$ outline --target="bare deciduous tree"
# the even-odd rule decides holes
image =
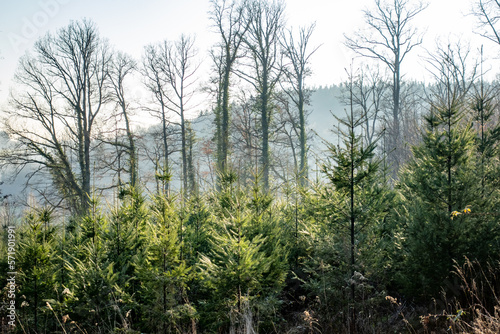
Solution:
[[[478,0],[474,5],[473,11],[473,15],[477,17],[478,21],[479,29],[482,29],[478,33],[482,36],[500,45],[500,0]]]
[[[388,92],[388,83],[380,73],[379,68],[371,69],[367,66],[361,68],[357,74],[353,74],[352,80],[344,83],[341,99],[344,104],[349,106],[352,101],[354,110],[360,112],[363,123],[362,127],[364,132],[364,138],[366,141],[367,145],[371,145],[374,141],[379,128],[379,123],[381,116],[381,112],[384,106],[384,100]]]
[[[154,108],[153,109],[149,108],[153,115],[159,118],[161,122],[161,137],[163,149],[163,166],[158,166],[158,161],[155,161],[156,168],[162,171],[160,176],[165,176],[165,182],[162,183],[163,187],[162,191],[168,194],[170,183],[170,179],[167,175],[170,171],[170,160],[169,162],[170,153],[169,148],[170,144],[168,140],[168,128],[170,123],[167,106],[168,99],[167,98],[167,86],[163,77],[162,64],[160,59],[162,51],[160,46],[150,45],[145,47],[145,52],[143,56],[143,69],[144,83],[148,90],[152,93],[155,104],[158,104],[158,109]]]
[[[163,49],[164,55],[162,58],[163,65],[162,69],[166,78],[166,82],[173,94],[167,94],[166,97],[168,101],[167,107],[179,117],[178,121],[173,121],[180,126],[182,166],[182,179],[184,191],[191,192],[195,189],[188,187],[188,181],[191,177],[188,172],[187,141],[188,132],[186,124],[186,114],[190,101],[193,96],[195,91],[193,86],[195,82],[195,74],[198,68],[194,61],[197,52],[194,46],[194,38],[183,35],[174,43],[165,42]]]
[[[86,20],[73,22],[53,35],[49,34],[35,43],[33,55],[28,54],[21,59],[15,80],[21,85],[19,91],[11,96],[11,107],[4,122],[5,128],[9,135],[16,140],[14,148],[2,154],[1,162],[17,166],[19,170],[28,165],[37,165],[36,171],[44,170],[49,172],[56,187],[59,197],[67,201],[71,210],[79,214],[85,213],[90,206],[92,167],[91,151],[94,128],[105,103],[110,99],[106,88],[109,77],[110,56],[107,45],[100,39],[95,24]]]
[[[260,149],[258,125],[258,112],[255,108],[255,97],[246,95],[245,92],[241,92],[238,97],[238,100],[233,107],[233,119],[231,123],[231,138],[233,145],[233,151],[232,158],[235,169],[239,173],[238,182],[243,185],[252,180],[252,177],[258,173],[258,169],[260,153]]]
[[[123,118],[125,128],[125,132],[128,142],[119,144],[125,151],[128,156],[128,172],[130,176],[130,185],[134,187],[137,185],[138,171],[138,164],[135,140],[130,121],[130,108],[125,89],[124,81],[132,72],[136,70],[137,66],[136,62],[129,56],[121,52],[117,52],[112,59],[110,73],[110,79],[112,90],[112,98],[116,104],[119,113]]]
[[[231,76],[235,63],[239,56],[243,36],[246,32],[249,26],[249,22],[244,20],[244,5],[233,0],[230,3],[225,0],[211,0],[212,8],[210,13],[210,17],[216,30],[219,33],[220,39],[217,50],[212,53],[212,59],[216,68],[218,73],[217,84],[216,128],[217,162],[218,172],[225,172],[228,164],[229,144],[230,110],[230,98]]]
[[[438,45],[437,49],[434,53],[430,53],[427,61],[429,71],[436,80],[436,84],[432,86],[428,98],[432,108],[439,109],[463,108],[466,103],[466,97],[468,93],[473,86],[477,76],[477,70],[478,66],[477,62],[470,61],[470,47],[462,45],[460,41],[453,44],[450,43],[445,46]]]
[[[253,86],[257,93],[257,107],[260,112],[262,147],[261,161],[262,169],[262,177],[264,189],[269,190],[270,155],[269,140],[270,134],[269,130],[273,108],[273,103],[272,98],[276,85],[279,81],[281,73],[279,42],[284,19],[284,3],[277,1],[269,2],[261,0],[255,0],[247,4],[246,18],[250,24],[247,32],[244,37],[244,43],[250,55],[248,66],[251,71],[246,71],[248,67],[238,71],[239,76],[245,80]]]
[[[392,0],[385,2],[379,0],[375,0],[375,10],[364,10],[365,20],[368,26],[368,31],[358,31],[353,37],[345,36],[345,45],[359,55],[380,61],[387,66],[392,75],[392,130],[393,138],[390,150],[392,157],[391,161],[394,165],[394,172],[399,169],[398,153],[400,144],[400,104],[401,82],[402,73],[401,70],[401,65],[406,57],[414,48],[422,43],[422,36],[417,29],[411,26],[411,21],[427,7],[422,2],[418,2],[413,6],[409,0]]]
[[[305,80],[311,75],[311,71],[309,67],[311,57],[319,47],[310,50],[309,41],[315,27],[315,23],[308,27],[299,29],[299,38],[297,42],[294,39],[293,31],[289,30],[283,35],[281,41],[285,56],[288,61],[288,66],[284,66],[285,79],[288,85],[284,90],[295,106],[298,112],[299,120],[297,125],[300,149],[300,166],[297,170],[300,184],[304,186],[308,177],[307,151],[306,118],[306,106],[308,105],[311,92],[305,85]]]
[[[160,108],[154,112],[161,119],[163,132],[164,152],[164,165],[163,169],[168,172],[170,168],[168,135],[167,131],[169,123],[179,125],[181,140],[182,172],[182,183],[184,191],[193,190],[188,187],[189,174],[188,176],[187,144],[186,112],[190,101],[194,94],[195,74],[199,66],[193,62],[197,52],[194,46],[194,39],[183,34],[177,42],[164,41],[162,44],[147,46],[143,61],[147,87],[153,94]],[[177,119],[171,117],[171,113],[177,116]]]
[[[272,133],[274,134],[270,141],[273,147],[271,154],[273,163],[271,167],[277,179],[284,183],[292,181],[301,186],[307,179],[301,179],[305,176],[300,173],[301,153],[301,141],[300,114],[297,112],[295,103],[291,101],[290,96],[286,93],[281,91],[276,93],[274,97],[275,105],[275,111],[273,115]],[[304,120],[307,116],[307,113],[304,113]],[[309,139],[306,136],[305,141]]]

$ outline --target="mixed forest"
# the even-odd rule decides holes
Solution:
[[[345,46],[358,55],[334,97],[344,110],[329,117],[332,137],[324,136],[313,126],[328,119],[314,116],[310,65],[319,46],[311,43],[315,25],[293,29],[286,24],[286,3],[268,0],[211,0],[209,16],[219,42],[209,50],[210,78],[202,82],[198,77],[202,52],[196,48],[196,38],[186,35],[145,46],[140,60],[114,49],[91,20],[74,21],[38,40],[19,62],[7,108],[1,110],[0,165],[5,184],[1,185],[0,323],[2,332],[31,333],[500,333],[500,83],[486,68],[482,50],[471,49],[466,42],[451,40],[427,52],[425,66],[433,79],[426,84],[405,79],[407,57],[422,45],[424,28],[414,26],[414,18],[425,14],[426,3],[409,0],[376,0],[362,13],[366,26],[345,38]],[[500,51],[500,6],[497,0],[476,0],[471,5],[485,49]],[[8,177],[22,179],[26,190],[16,197],[4,191]],[[15,324],[9,323],[8,299],[15,294]],[[138,119],[152,118],[151,127],[139,127]],[[14,264],[7,255],[13,241],[15,245]],[[139,101],[132,91],[139,85],[144,92]],[[8,282],[14,269],[15,286]]]

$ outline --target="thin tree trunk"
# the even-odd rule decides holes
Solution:
[[[162,130],[164,154],[164,162],[163,171],[165,172],[169,172],[169,153],[168,149],[167,130],[167,123],[165,115],[165,108],[162,102]],[[164,189],[164,193],[168,195],[169,189],[169,181],[168,179],[163,183]]]
[[[221,139],[221,154],[222,154],[220,164],[221,169],[220,172],[225,173],[227,168],[229,147],[229,126],[230,122],[229,107],[229,83],[230,77],[231,65],[229,62],[225,69],[224,77],[223,81],[222,102],[222,122],[221,130],[222,134]],[[229,54],[226,58],[226,62],[230,61]]]
[[[299,135],[300,149],[300,182],[299,180],[301,186],[305,186],[307,182],[308,176],[307,156],[306,137],[305,126],[304,97],[304,93],[302,88],[302,84],[300,81],[299,97],[298,105],[299,111],[299,121],[300,131]]]
[[[263,84],[261,96],[261,115],[262,137],[262,156],[261,160],[262,164],[263,180],[263,187],[265,191],[269,191],[269,121],[268,117],[270,113],[269,114],[268,97],[268,86],[267,77],[264,73],[263,78]]]
[[[355,292],[354,272],[355,264],[355,223],[354,200],[354,162],[354,119],[353,105],[352,88],[352,82],[351,80],[350,95],[350,115],[351,119],[350,140],[350,205],[350,244],[351,260],[350,258],[351,266],[351,300],[352,304],[351,323],[350,329],[351,333],[356,333],[356,325]]]

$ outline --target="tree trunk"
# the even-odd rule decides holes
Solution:
[[[225,70],[222,88],[222,108],[221,145],[221,168],[220,172],[226,172],[228,159],[229,145],[229,126],[230,122],[229,109],[229,85],[231,66],[230,61],[229,52],[227,49],[228,54],[226,57],[227,66],[226,64]]]
[[[82,179],[83,183],[82,187],[83,191],[83,196],[82,200],[83,208],[83,213],[86,213],[90,207],[91,197],[91,175],[90,160],[91,162],[90,155],[90,149],[91,141],[89,132],[85,130],[84,135],[84,169],[82,172]]]
[[[187,193],[188,195],[188,177],[187,160],[187,156],[186,133],[186,128],[184,116],[184,112],[183,107],[181,101],[181,108],[180,112],[181,122],[181,144],[182,166],[182,179],[183,189],[186,195]]]
[[[400,66],[399,51],[396,55],[394,71],[393,75],[394,77],[393,88],[394,86],[393,93],[393,143],[394,147],[392,152],[394,165],[393,168],[393,175],[396,175],[399,169],[400,163],[400,148],[401,144],[400,133],[400,118],[399,120],[400,112],[400,87],[401,83],[400,78]]]
[[[304,99],[304,93],[302,87],[302,81],[299,84],[300,89],[299,90],[299,99],[298,103],[299,115],[299,122],[300,130],[299,134],[300,150],[300,169],[299,173],[300,177],[300,185],[305,186],[307,182],[308,176],[307,152],[306,141],[305,122]]]
[[[261,114],[262,136],[262,158],[261,156],[263,179],[263,187],[265,191],[269,191],[269,120],[268,101],[267,82],[264,82],[263,88],[263,92],[261,94]]]
[[[167,130],[167,123],[165,113],[165,108],[163,102],[162,104],[162,128],[164,155],[164,161],[163,172],[165,173],[169,172],[169,153],[168,149]],[[169,190],[169,179],[165,180],[163,184],[164,189],[164,194],[168,194]]]

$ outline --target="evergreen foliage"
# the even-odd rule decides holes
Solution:
[[[317,253],[306,267],[311,278],[307,285],[319,301],[320,308],[327,317],[339,318],[339,325],[351,330],[359,327],[361,322],[357,320],[356,310],[371,298],[377,298],[376,290],[369,282],[375,268],[372,264],[377,250],[379,235],[378,231],[383,224],[391,206],[392,196],[383,180],[379,160],[373,156],[377,143],[364,144],[360,128],[364,119],[362,115],[356,114],[351,104],[350,113],[343,119],[336,118],[344,129],[338,129],[338,134],[342,141],[342,146],[328,143],[328,156],[321,170],[330,182],[319,187],[315,196],[317,196],[315,211],[319,224],[318,234],[313,237],[311,245]]]
[[[54,321],[45,305],[44,300],[51,297],[55,292],[56,267],[55,263],[56,253],[55,245],[56,229],[53,225],[50,211],[46,209],[38,211],[31,211],[27,213],[24,224],[18,233],[21,240],[20,240],[16,254],[17,256],[17,266],[19,273],[16,278],[19,288],[17,293],[20,295],[18,307],[22,310],[22,317],[25,322],[25,327],[30,328],[35,332],[43,328],[54,328]]]
[[[234,173],[229,173],[221,178],[222,189],[215,196],[214,201],[217,225],[213,228],[211,252],[202,256],[200,260],[202,275],[207,287],[213,292],[212,298],[216,297],[216,312],[220,314],[214,318],[225,319],[226,327],[250,330],[261,324],[250,315],[255,311],[259,312],[263,317],[267,316],[262,307],[272,308],[277,301],[276,297],[283,285],[286,274],[286,252],[280,241],[281,232],[278,222],[278,217],[272,217],[272,198],[262,192],[257,178],[249,196],[243,189],[235,185],[236,179]]]
[[[452,213],[467,208],[480,211],[486,209],[481,200],[481,172],[478,173],[477,164],[478,149],[476,137],[470,123],[464,120],[465,108],[463,95],[451,94],[453,98],[437,100],[425,119],[426,127],[421,144],[413,148],[413,157],[402,174],[399,186],[403,204],[403,209],[401,213],[404,218],[404,235],[401,248],[405,255],[404,264],[402,268],[402,284],[408,293],[416,297],[425,298],[437,295],[443,286],[450,285],[454,260],[463,262],[464,256],[474,259],[486,260],[491,253],[493,240],[497,238],[493,221],[480,216],[454,219]]]

